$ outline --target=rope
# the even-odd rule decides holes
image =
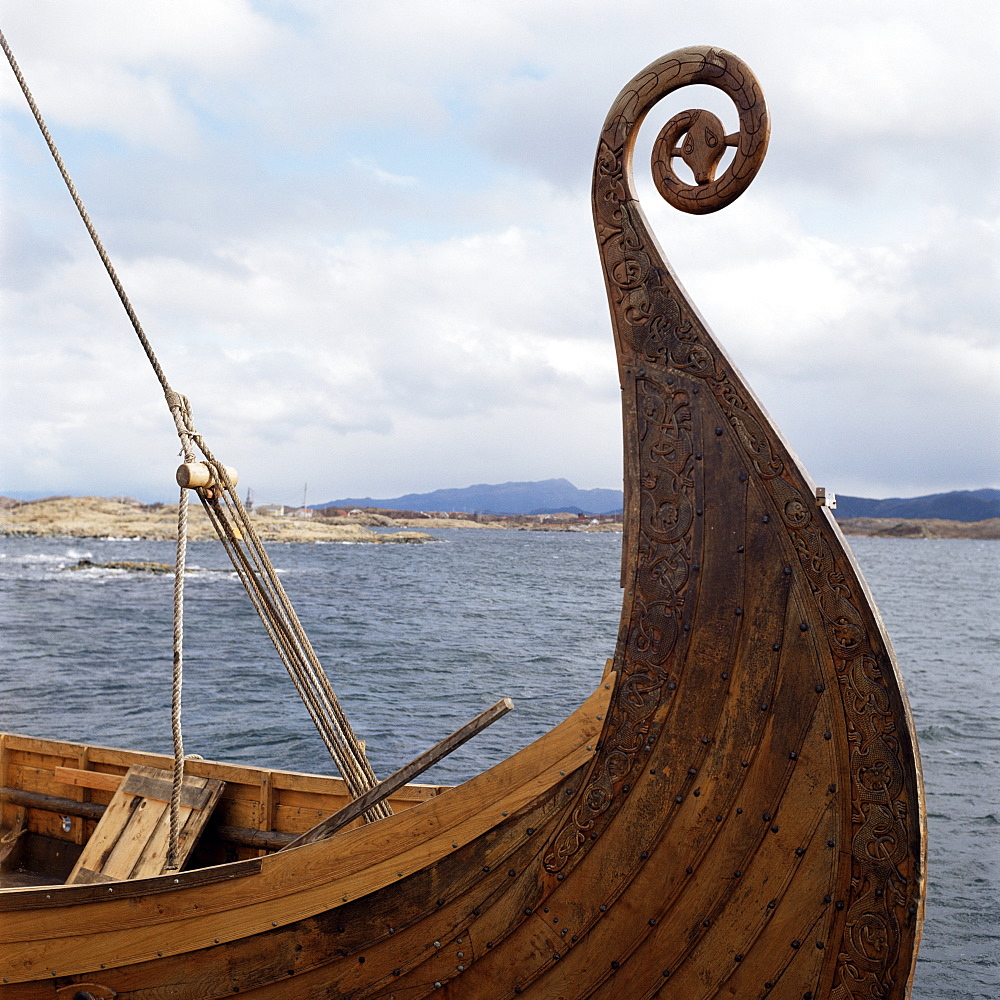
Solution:
[[[171,726],[174,756],[172,788],[169,809],[169,836],[165,871],[178,868],[179,840],[179,810],[184,777],[184,756],[181,720],[181,700],[183,673],[183,594],[186,559],[188,508],[187,490],[181,487],[178,505],[178,523],[173,592],[173,659],[171,713]]]
[[[250,518],[223,464],[213,455],[201,435],[194,429],[187,400],[182,397],[183,405],[179,410],[183,418],[185,432],[201,453],[212,470],[216,486],[197,490],[202,504],[318,731],[353,796],[357,797],[372,788],[378,781],[295,612]],[[391,815],[391,808],[383,801],[364,814],[369,821]]]
[[[210,520],[326,746],[337,765],[351,794],[356,798],[376,785],[377,779],[349,723],[255,529],[222,463],[215,458],[194,426],[189,401],[171,387],[45,123],[2,31],[0,43],[70,194],[161,387],[188,462],[195,460],[195,445],[214,472],[214,486],[196,490]],[[184,771],[184,757],[181,730],[181,692],[183,668],[183,581],[187,535],[187,491],[182,487],[178,510],[178,533],[174,588],[173,675],[171,721],[174,750],[174,768],[167,867],[174,867],[178,854],[178,811]],[[368,822],[392,814],[385,801],[364,814]]]
[[[180,803],[183,785],[185,760],[181,719],[181,702],[183,675],[184,580],[188,534],[188,491],[182,487],[179,494],[177,536],[173,588],[173,616],[171,726],[174,756],[169,818],[168,848],[164,871],[179,868]],[[186,426],[190,421],[190,408],[186,397],[178,397],[175,407],[171,407],[182,443],[185,462],[194,461],[195,455]],[[180,418],[182,413],[185,419],[183,426]]]
[[[223,466],[206,449],[205,456],[221,486],[210,496],[202,495],[202,503],[219,536],[298,692],[353,796],[358,797],[377,783],[377,779],[351,726],[279,580],[253,524]],[[384,801],[365,814],[369,821],[392,813]]]

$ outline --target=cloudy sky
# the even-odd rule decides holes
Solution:
[[[883,497],[998,485],[997,425],[1000,414],[999,6],[992,0],[891,0],[806,5],[799,0],[617,0],[365,0],[2,0],[0,21],[174,388],[190,396],[201,433],[259,499],[289,503],[368,495],[379,497],[475,483],[565,477],[583,488],[621,484],[619,392],[589,209],[591,160],[606,109],[632,74],[663,53],[690,44],[716,44],[742,55],[761,79],[772,114],[771,151],[755,183],[739,201],[714,217],[682,217],[642,187],[647,212],[685,285],[816,481],[839,493]],[[161,394],[9,71],[0,75],[2,286],[0,494],[100,493],[172,500],[177,443]],[[646,128],[649,136],[675,111],[701,104],[687,92]]]

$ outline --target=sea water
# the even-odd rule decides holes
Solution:
[[[272,558],[377,773],[386,776],[503,696],[514,698],[516,709],[423,776],[423,782],[457,783],[501,760],[554,726],[595,687],[614,645],[621,600],[618,584],[620,534],[526,532],[467,529],[436,531],[442,542],[428,545],[282,544],[271,546]],[[1000,662],[1000,541],[853,538],[851,542],[878,603],[902,666],[922,752],[929,827],[928,897],[924,934],[913,997],[917,1000],[995,1000],[1000,994]],[[0,729],[152,751],[170,752],[171,577],[97,568],[69,569],[81,560],[172,562],[172,544],[145,541],[0,538]],[[218,544],[191,545],[186,586],[184,712],[185,750],[209,758],[328,773],[332,764]]]

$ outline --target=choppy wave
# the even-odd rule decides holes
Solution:
[[[599,680],[617,632],[621,596],[617,585],[620,535],[434,530],[450,544],[438,546],[367,545],[349,542],[275,546],[271,555],[359,736],[366,739],[377,773],[388,774],[505,694],[514,698],[517,709],[422,779],[446,784],[464,780],[541,735],[587,696]],[[929,843],[927,917],[913,1000],[995,1000],[1000,959],[1000,779],[1000,708],[993,690],[997,677],[996,582],[1000,577],[1000,542],[941,540],[922,546],[885,539],[851,539],[902,663],[921,748],[928,809]],[[0,673],[0,727],[40,735],[167,752],[170,747],[171,576],[98,569],[61,572],[79,560],[173,562],[173,543],[88,539],[84,547],[59,539],[0,539],[0,616],[4,624],[6,670]],[[204,756],[328,774],[334,769],[238,582],[217,543],[192,543],[186,626],[185,745]]]
[[[26,568],[31,567],[58,567],[74,564],[83,559],[93,559],[92,551],[70,548],[61,552],[45,551],[29,551],[16,553],[4,552],[1,556],[6,563],[5,575],[11,565],[19,565]]]

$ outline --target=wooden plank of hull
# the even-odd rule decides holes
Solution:
[[[113,792],[117,791],[121,783],[123,776],[77,768],[55,767],[54,772],[56,781],[89,789],[100,789]]]
[[[897,667],[860,575],[827,511],[815,507],[813,487],[681,289],[647,229],[628,170],[636,128],[655,101],[686,83],[709,83],[733,95],[745,129],[767,132],[754,76],[728,52],[699,48],[669,54],[628,84],[607,118],[595,166],[594,209],[624,388],[626,492],[622,622],[609,686],[551,734],[479,778],[372,826],[259,861],[261,872],[231,884],[149,885],[149,894],[116,901],[57,889],[59,905],[17,908],[30,894],[0,895],[11,946],[0,975],[23,980],[0,986],[2,1000],[50,997],[74,981],[98,980],[128,1000],[206,1000],[239,992],[259,998],[451,998],[455,1000],[765,997],[901,1000],[908,993],[919,935],[923,888],[922,792],[913,731]],[[746,170],[745,136],[734,163]]]
[[[469,943],[464,929],[477,910],[486,913],[492,898],[501,898],[508,910],[515,904],[520,915],[528,880],[510,877],[509,870],[528,870],[544,845],[546,824],[559,819],[559,800],[577,776],[568,773],[552,795],[495,830],[402,881],[358,901],[286,927],[201,951],[127,968],[101,970],[101,982],[125,997],[203,998],[250,992],[255,998],[350,994],[360,985],[363,994],[378,988],[379,981],[410,991],[414,980],[431,989],[435,977],[461,964]],[[19,987],[0,995],[20,998],[45,995]],[[52,989],[48,984],[31,984],[30,989]],[[509,891],[519,898],[511,902]]]

